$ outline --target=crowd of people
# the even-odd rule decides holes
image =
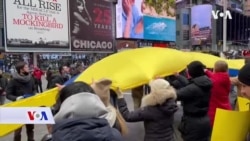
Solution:
[[[1,96],[5,94],[8,100],[15,101],[29,97],[44,90],[40,89],[41,83],[41,76],[45,75],[48,82],[47,89],[58,87],[60,91],[55,105],[51,108],[55,121],[55,125],[47,125],[48,129],[48,135],[45,135],[42,141],[76,141],[80,140],[87,141],[124,141],[123,137],[129,132],[126,122],[144,122],[145,134],[144,141],[174,141],[174,132],[173,125],[175,112],[178,110],[177,101],[180,101],[183,108],[183,114],[181,122],[179,126],[179,130],[184,141],[210,141],[212,131],[217,108],[229,110],[237,110],[237,100],[232,100],[236,103],[231,103],[229,98],[232,88],[237,86],[238,96],[244,97],[250,99],[250,58],[246,58],[245,66],[239,72],[237,77],[231,78],[228,72],[228,64],[224,61],[217,61],[212,71],[199,61],[192,61],[183,72],[163,78],[157,77],[147,85],[132,89],[132,96],[134,99],[134,110],[130,111],[128,107],[122,91],[118,88],[111,90],[112,80],[105,78],[99,80],[95,80],[90,84],[82,82],[74,82],[66,84],[68,80],[80,74],[83,70],[82,66],[76,64],[72,67],[65,65],[59,67],[59,74],[53,74],[49,68],[45,73],[36,67],[30,74],[28,65],[24,62],[20,62],[16,64],[16,72],[12,74],[12,79],[9,81],[2,79],[0,70],[0,88]],[[34,125],[26,125],[28,141],[34,141]],[[21,133],[22,127],[14,132],[14,141],[21,141]]]

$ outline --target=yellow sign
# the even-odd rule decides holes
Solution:
[[[250,132],[250,106],[250,102],[249,100],[244,98],[238,97],[239,109],[241,111],[231,111],[219,109],[216,110],[216,115],[213,129],[211,141],[245,141],[248,133]]]
[[[213,129],[211,141],[245,141],[247,137],[248,131],[249,133],[250,117],[250,112],[248,111],[242,112],[234,111],[230,111],[219,109],[216,110],[216,115]]]
[[[239,111],[250,111],[250,100],[246,99],[247,98],[238,97],[238,102],[239,106],[238,104],[239,108]],[[249,118],[250,120],[250,117]]]

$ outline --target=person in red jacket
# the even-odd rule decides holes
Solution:
[[[214,72],[207,70],[206,71],[207,76],[212,80],[213,85],[211,93],[209,108],[208,114],[210,118],[211,124],[212,128],[213,127],[215,115],[216,113],[216,108],[219,108],[227,110],[232,110],[229,99],[229,95],[231,86],[230,77],[228,73],[228,64],[224,61],[217,61],[215,64],[214,68]]]
[[[39,90],[40,88],[40,93],[44,92],[43,91],[42,86],[42,82],[41,78],[43,74],[44,76],[44,72],[40,69],[41,68],[35,67],[33,73],[34,79],[35,77],[36,90],[39,94]]]

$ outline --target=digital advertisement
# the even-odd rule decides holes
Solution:
[[[208,5],[200,5],[192,7],[191,12],[191,31],[192,45],[196,46],[197,45],[203,45],[210,44],[212,39],[211,40],[212,33],[211,35],[212,31],[211,26],[213,25],[211,23],[212,19],[212,5],[206,4]]]
[[[71,0],[69,4],[70,8],[70,22],[71,28],[70,26],[71,36],[71,50],[74,51],[98,51],[111,52],[114,50],[113,39],[112,15],[112,3],[106,1],[94,0],[89,1],[81,0]]]
[[[246,0],[243,6],[244,13],[246,16],[250,16],[250,0]]]
[[[176,41],[176,19],[175,0],[162,1],[140,0],[118,0],[118,3],[116,7],[116,37],[119,38],[140,39],[153,40],[172,41]]]
[[[116,45],[116,49],[119,50],[133,49],[137,48],[137,42],[136,41],[124,40],[117,40]]]
[[[42,51],[70,51],[69,40],[68,13],[68,5],[67,0],[11,0],[5,0],[5,10],[6,42],[5,47],[6,51],[11,51],[26,52],[31,50],[35,52]]]

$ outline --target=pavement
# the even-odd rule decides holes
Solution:
[[[124,137],[124,140],[127,141],[143,141],[144,139],[144,127],[142,122],[137,122],[135,123],[127,123],[128,129],[129,127],[129,132],[127,136]],[[180,134],[177,129],[178,126],[180,122],[182,114],[182,109],[179,105],[180,109],[176,112],[175,117],[174,125],[175,133],[175,141],[182,141]],[[44,135],[48,133],[46,126],[47,125],[35,125],[35,130],[34,128],[35,136],[35,141],[40,141]],[[125,96],[126,101],[127,101],[128,107],[131,111],[133,108],[133,101],[131,96],[128,92]],[[13,139],[13,133],[10,134],[4,137],[0,138],[0,141],[12,141]],[[22,141],[26,141],[27,139],[25,130],[25,126],[22,131]],[[47,82],[43,77],[43,90],[45,90],[47,83]],[[8,102],[10,101],[5,101]]]

